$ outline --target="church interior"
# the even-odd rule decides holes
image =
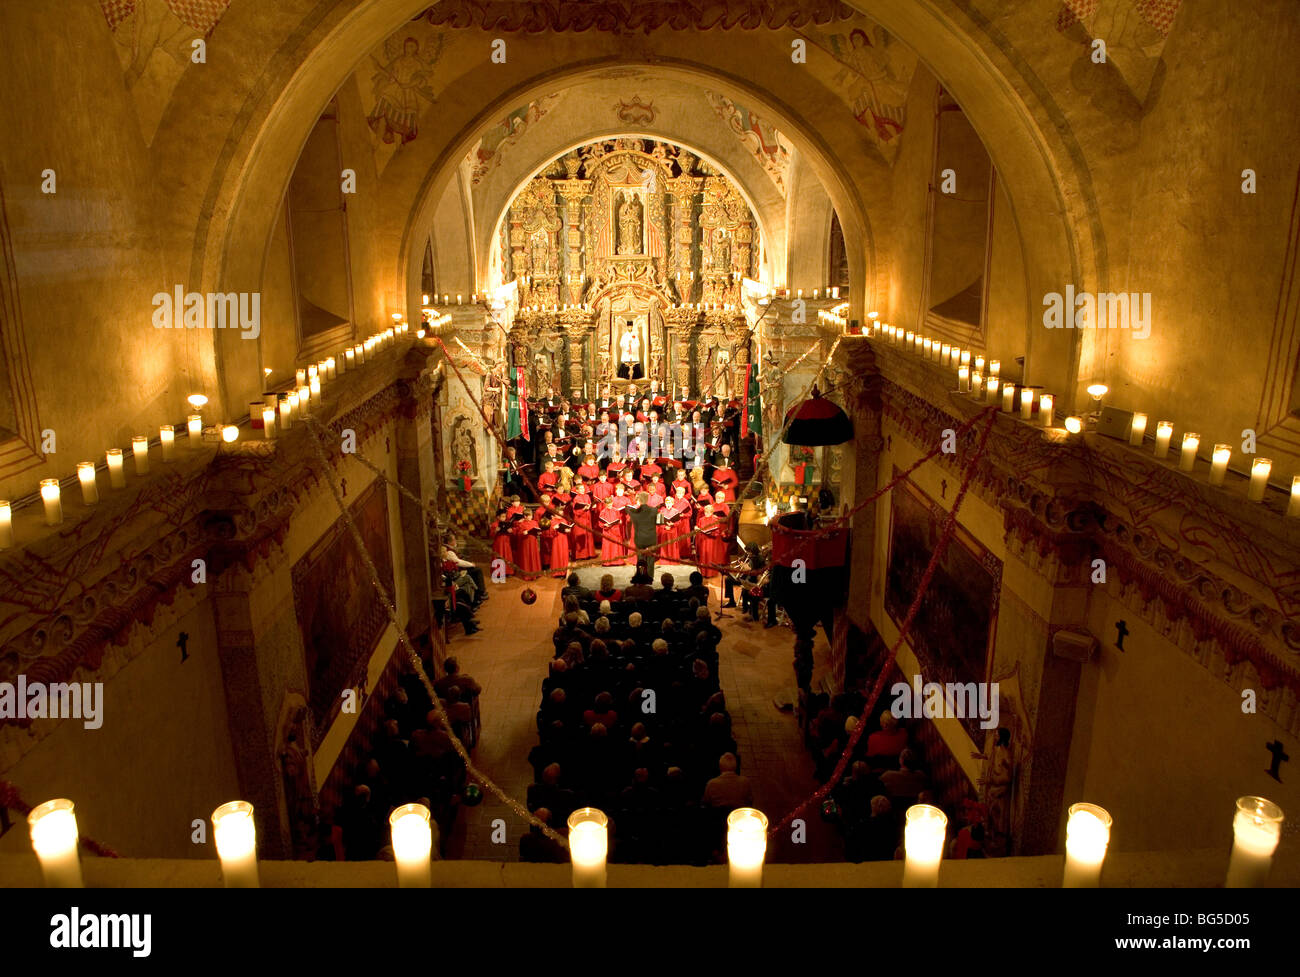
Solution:
[[[1292,0],[1212,0],[549,0],[83,0],[0,8],[0,858],[0,887],[1272,887],[1300,885],[1300,142],[1295,123],[1300,10]]]

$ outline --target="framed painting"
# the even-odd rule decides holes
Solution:
[[[924,682],[949,683],[987,682],[993,654],[1003,564],[958,524],[920,605],[916,619],[907,639],[919,662]],[[900,629],[932,556],[948,512],[906,480],[893,491],[884,605],[887,614]],[[961,720],[977,749],[983,747],[985,733],[977,716]]]
[[[309,693],[308,704],[312,719],[313,747],[319,745],[341,705],[341,694],[366,664],[389,620],[344,521],[341,516],[311,549],[293,566],[292,579],[296,615],[304,650]],[[393,594],[394,579],[389,530],[387,496],[383,483],[376,481],[357,498],[350,511],[386,591]]]

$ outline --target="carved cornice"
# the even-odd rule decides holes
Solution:
[[[1281,689],[1268,706],[1278,722],[1300,723],[1300,714],[1286,704],[1300,694],[1300,526],[1282,516],[1279,501],[1258,505],[1184,474],[1138,448],[1094,433],[1071,437],[1059,429],[1047,430],[1000,412],[972,483],[972,492],[1003,512],[1006,540],[1034,556],[1056,585],[1087,580],[1088,560],[1101,556],[1113,577],[1108,592],[1137,615],[1146,618],[1201,664],[1209,666],[1205,646],[1212,643],[1221,651],[1217,676],[1242,688],[1256,677],[1266,690]],[[920,451],[931,452],[946,428],[956,428],[986,406],[947,389],[947,371],[873,343],[873,349],[851,351],[847,362],[856,376],[845,398],[847,408],[858,414],[881,413]],[[970,431],[954,455],[937,455],[933,463],[959,471],[959,460],[973,451],[975,431]]]

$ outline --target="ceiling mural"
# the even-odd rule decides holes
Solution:
[[[705,96],[721,121],[746,145],[774,183],[782,196],[786,195],[785,177],[791,158],[792,146],[779,131],[745,106],[736,103],[726,96],[706,90]]]
[[[1106,46],[1106,62],[1114,67],[1137,102],[1149,108],[1158,94],[1164,71],[1162,56],[1165,43],[1172,30],[1182,0],[1061,0],[1055,28],[1063,37],[1082,46],[1080,66],[1086,69],[1092,66],[1092,41],[1096,38],[1104,39]],[[1080,78],[1095,73],[1086,70],[1077,73]],[[1074,88],[1081,91],[1083,86],[1076,82]]]
[[[99,0],[99,5],[114,40],[126,87],[130,91],[145,141],[151,143],[168,101],[194,54],[194,40],[210,36],[228,8],[230,0]]]
[[[435,103],[446,82],[438,75],[446,36],[423,21],[414,21],[387,37],[382,44],[371,51],[356,75],[375,154],[376,171],[381,173],[399,148],[419,138],[421,120]]]
[[[902,132],[906,124],[906,98],[917,64],[917,56],[910,48],[865,17],[855,17],[852,25],[838,24],[832,27],[810,26],[799,31],[809,42],[834,59],[839,66],[830,81],[882,156],[891,164],[896,156]]]
[[[560,94],[551,94],[530,102],[517,108],[486,132],[468,155],[471,171],[472,184],[477,186],[500,165],[505,150],[514,145],[532,125],[545,116],[560,98]]]

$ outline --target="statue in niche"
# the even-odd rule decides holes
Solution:
[[[314,852],[317,820],[317,804],[311,781],[308,755],[303,746],[307,741],[305,707],[300,707],[290,718],[284,748],[280,755],[286,803],[290,822],[293,849],[296,857],[306,857]]]
[[[620,378],[635,380],[643,378],[644,374],[642,359],[641,341],[637,333],[635,322],[629,318],[625,323],[624,332],[619,341],[620,352],[618,374]]]
[[[454,419],[451,430],[450,447],[454,472],[467,474],[477,480],[479,473],[476,430],[474,422],[468,415],[462,414]],[[467,467],[461,467],[463,462]]]
[[[642,253],[642,229],[643,209],[639,198],[636,194],[620,195],[619,222],[619,239],[618,254],[623,255],[636,255]]]
[[[985,826],[986,836],[985,849],[992,857],[1012,854],[1012,832],[1025,762],[1030,754],[1028,731],[1029,725],[1022,706],[1017,664],[1009,676],[998,681],[1002,703],[1001,726],[987,733],[984,752],[972,754],[972,758],[984,761],[983,771],[978,780],[981,800],[986,807]]]
[[[548,251],[547,242],[548,234],[543,230],[537,230],[530,238],[530,251],[532,274],[541,276],[547,274],[548,264]]]
[[[731,396],[730,374],[731,354],[729,348],[720,345],[715,352],[715,366],[714,373],[717,389],[713,392],[722,399],[729,400]]]

